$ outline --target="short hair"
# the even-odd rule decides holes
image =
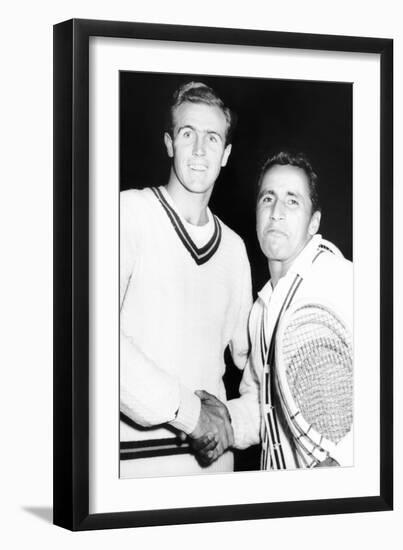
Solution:
[[[321,207],[318,192],[318,176],[314,171],[310,162],[304,153],[292,153],[288,151],[282,151],[270,156],[264,163],[261,169],[258,181],[258,192],[259,190],[264,176],[272,167],[277,165],[284,166],[290,165],[300,168],[304,171],[307,177],[308,181],[309,194],[312,205],[312,214],[317,211],[321,212]]]
[[[212,88],[201,82],[196,82],[192,81],[182,85],[174,92],[168,115],[166,126],[166,130],[173,138],[174,120],[174,112],[180,105],[186,102],[209,105],[218,107],[223,113],[227,123],[225,139],[225,146],[231,142],[236,123],[236,115],[230,108],[226,106],[222,100]]]

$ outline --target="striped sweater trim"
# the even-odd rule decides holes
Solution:
[[[136,441],[122,441],[120,444],[120,460],[130,460],[135,459],[184,454],[190,454],[190,447],[188,443],[182,441],[178,438],[163,438],[161,439],[152,439]]]
[[[202,247],[197,247],[183,224],[179,216],[166,199],[160,189],[156,188],[150,188],[164,209],[172,225],[183,244],[197,265],[201,265],[207,262],[215,253],[217,251],[221,241],[221,227],[217,218],[213,214],[214,227],[214,231],[210,240]]]

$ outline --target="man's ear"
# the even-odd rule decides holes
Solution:
[[[321,216],[321,211],[317,211],[312,215],[311,220],[309,226],[308,231],[311,236],[315,235],[318,232],[320,224]]]
[[[221,167],[225,167],[227,163],[229,156],[231,152],[232,146],[233,145],[229,144],[225,147],[221,163]]]
[[[173,150],[173,144],[172,139],[169,133],[165,131],[164,136],[164,141],[167,151],[169,157],[172,158],[173,158],[174,155]]]

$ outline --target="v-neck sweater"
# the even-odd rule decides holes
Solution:
[[[147,441],[174,437],[172,427],[189,433],[195,428],[200,410],[200,400],[193,392],[198,389],[206,390],[226,402],[226,393],[223,380],[225,370],[224,351],[229,345],[235,365],[242,369],[246,362],[248,351],[247,321],[251,305],[251,287],[250,268],[244,244],[241,238],[214,215],[216,237],[202,247],[195,245],[186,229],[179,228],[161,200],[167,197],[163,189],[142,189],[122,192],[120,216],[121,221],[120,250],[121,341],[120,360],[121,386],[121,409],[137,426],[121,425],[121,440]],[[176,457],[178,473],[181,469],[180,459],[188,462],[185,473],[196,473],[203,470],[192,455]],[[226,455],[220,460],[228,465],[224,469],[232,469],[232,463]],[[154,475],[160,475],[165,470],[161,465]],[[171,201],[169,207],[180,217]]]

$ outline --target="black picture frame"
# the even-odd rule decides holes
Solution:
[[[74,19],[55,25],[54,30],[54,523],[70,530],[84,530],[223,521],[390,510],[393,506],[393,142],[393,39],[335,36],[249,30]],[[233,505],[89,514],[89,259],[89,39],[93,36],[205,43],[228,45],[269,47],[379,54],[381,59],[380,90],[380,240],[381,244],[380,275],[380,493],[372,496],[336,499]]]

